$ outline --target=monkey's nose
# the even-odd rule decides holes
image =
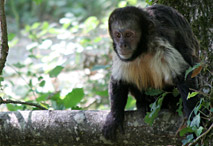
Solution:
[[[127,49],[128,47],[126,43],[121,43],[120,46],[121,49]]]

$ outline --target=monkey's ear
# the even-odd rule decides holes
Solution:
[[[153,30],[155,28],[155,24],[153,20],[150,19],[148,22],[149,22],[148,25],[149,30]]]
[[[149,19],[148,24],[148,30],[149,34],[151,34],[155,32],[156,25],[153,20]]]

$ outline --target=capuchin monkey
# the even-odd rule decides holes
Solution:
[[[190,67],[198,63],[197,53],[199,49],[199,45],[197,40],[191,29],[190,25],[184,17],[174,9],[170,7],[162,5],[154,5],[144,9],[132,6],[115,9],[111,14],[109,18],[109,33],[112,40],[114,49],[112,71],[109,87],[109,92],[111,104],[111,110],[107,117],[103,130],[103,134],[106,139],[115,139],[116,135],[116,131],[119,127],[123,128],[124,115],[124,111],[129,92],[136,98],[136,107],[144,112],[149,111],[149,104],[153,103],[156,99],[154,97],[148,96],[144,93],[148,88],[160,89],[164,90],[174,88],[178,89],[183,102],[184,112],[186,117],[189,117],[198,100],[198,97],[187,99],[188,92],[191,92],[191,88],[196,89],[196,83],[195,79],[188,76],[185,80],[185,71]],[[177,100],[178,102],[179,98],[171,97],[164,99],[168,106],[170,105],[170,101]]]

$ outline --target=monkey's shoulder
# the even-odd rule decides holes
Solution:
[[[152,5],[154,6],[147,7],[145,10],[150,16],[153,19],[158,22],[159,22],[159,26],[157,27],[164,27],[169,28],[168,27],[172,28],[172,29],[176,27],[176,28],[186,30],[191,29],[190,26],[190,24],[188,22],[181,13],[180,13],[175,9],[171,7],[163,5]]]
[[[165,5],[157,4],[155,5],[153,5],[148,7],[144,9],[146,11],[154,16],[159,17],[163,17],[165,18],[169,16],[172,17],[176,16],[175,17],[181,16],[182,17],[183,17],[182,14],[181,14],[175,9],[171,7]]]

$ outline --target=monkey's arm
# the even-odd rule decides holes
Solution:
[[[108,139],[115,139],[116,134],[116,130],[120,127],[121,127],[123,131],[124,112],[125,106],[127,102],[128,92],[128,85],[122,81],[118,81],[113,79],[113,77],[111,77],[109,88],[109,92],[111,104],[111,110],[106,119],[106,121],[103,128],[103,132],[104,136]]]

